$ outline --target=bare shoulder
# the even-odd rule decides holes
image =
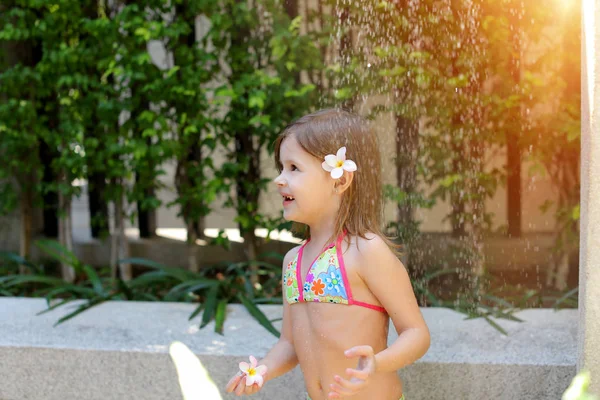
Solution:
[[[296,246],[288,251],[285,255],[283,261],[283,268],[285,269],[286,266],[291,262],[298,252],[301,246],[299,245],[300,246]]]
[[[367,261],[379,255],[390,256],[395,258],[395,256],[384,239],[378,235],[370,232],[365,235],[365,238],[356,236],[352,238],[350,248],[356,252],[356,256],[362,260]]]
[[[367,268],[368,266],[377,265],[379,271],[386,268],[392,268],[403,267],[402,263],[390,248],[385,240],[380,236],[374,233],[368,232],[365,238],[359,237],[353,237],[350,244],[349,252],[361,272],[368,270],[373,270],[373,268]]]
[[[385,241],[379,235],[369,232],[365,236],[365,238],[359,237],[357,236],[353,238],[353,242],[354,242],[356,246],[358,251],[362,253],[368,253],[373,251],[384,250],[384,249],[390,251]]]

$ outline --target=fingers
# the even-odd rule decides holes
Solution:
[[[230,393],[235,389],[242,378],[242,375],[238,374],[235,375],[235,376],[230,379],[226,386],[226,392],[229,393]]]
[[[348,368],[347,370],[346,368],[346,373],[352,378],[350,379],[355,378],[361,380],[366,380],[368,379],[370,375],[368,371],[355,369]]]
[[[253,394],[253,389],[254,389],[256,385],[254,383],[253,385],[247,386],[246,386],[244,390],[244,394],[249,395]]]
[[[344,389],[354,392],[356,392],[363,389],[366,385],[366,384],[365,380],[357,379],[348,380],[336,375],[334,379],[337,385]]]
[[[374,355],[373,349],[371,346],[367,345],[361,345],[363,346],[358,346],[352,347],[352,348],[345,351],[346,358],[347,357],[354,357],[359,356],[370,357]]]
[[[235,394],[238,396],[242,395],[245,391],[246,385],[246,378],[244,375],[242,378],[235,389]]]
[[[246,385],[246,376],[235,375],[230,381],[227,385],[225,390],[229,393],[234,392],[237,396],[246,395],[250,395],[254,394],[262,388],[256,383],[249,386]]]
[[[243,393],[243,394],[247,395],[251,395],[256,393],[262,388],[257,384],[255,383],[249,386],[244,386]]]
[[[328,399],[334,399],[341,398],[351,396],[364,389],[366,385],[366,380],[356,377],[354,373],[350,373],[349,371],[355,371],[359,373],[356,375],[368,377],[368,374],[364,375],[361,371],[347,369],[347,371],[352,378],[349,380],[343,378],[338,375],[334,376],[335,383],[330,385],[331,392],[329,394]]]
[[[330,390],[331,390],[328,395],[328,399],[335,399],[352,396],[356,392],[342,387],[338,384],[336,383],[332,383],[334,384],[330,384]]]

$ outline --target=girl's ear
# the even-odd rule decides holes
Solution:
[[[337,194],[341,194],[349,188],[353,180],[354,173],[353,172],[345,171],[344,169],[343,175],[338,179],[334,185],[335,190]]]

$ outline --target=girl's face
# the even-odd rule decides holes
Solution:
[[[329,173],[322,168],[322,161],[307,153],[299,144],[292,134],[282,142],[280,150],[280,161],[283,168],[280,174],[274,180],[282,197],[285,220],[311,225],[326,217],[332,217],[339,207],[339,197],[334,194],[334,182]]]

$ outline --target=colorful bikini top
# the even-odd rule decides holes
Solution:
[[[310,265],[304,281],[301,276],[302,257],[304,248],[310,239],[302,246],[292,261],[287,265],[284,276],[286,291],[286,298],[289,304],[304,302],[323,302],[361,306],[379,311],[386,312],[382,307],[358,301],[353,299],[341,250],[341,244],[344,234],[338,237],[335,243],[330,244]]]

